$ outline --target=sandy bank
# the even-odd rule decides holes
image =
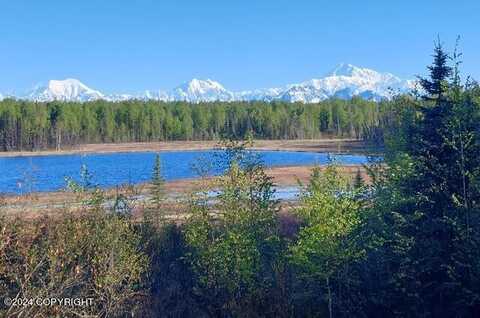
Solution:
[[[175,151],[204,150],[213,149],[218,145],[218,141],[173,141],[171,142],[152,142],[130,143],[87,144],[81,145],[68,149],[57,151],[52,150],[40,151],[24,151],[0,152],[0,157],[33,156],[58,155],[86,153],[107,153],[130,152],[156,152]],[[317,139],[313,140],[256,140],[252,149],[261,150],[307,151],[312,152],[352,153],[364,153],[369,152],[367,145],[362,141],[351,139]]]

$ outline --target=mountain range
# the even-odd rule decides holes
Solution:
[[[381,73],[370,69],[358,67],[350,64],[341,63],[322,78],[313,79],[297,84],[293,84],[278,88],[271,88],[237,92],[228,90],[218,82],[208,79],[204,80],[196,79],[186,82],[170,91],[147,91],[137,94],[105,94],[89,87],[76,79],[50,80],[46,86],[39,85],[25,94],[17,96],[7,96],[15,98],[43,102],[56,100],[84,102],[97,100],[120,101],[135,99],[146,100],[171,101],[183,101],[195,103],[203,102],[224,101],[228,102],[237,101],[272,101],[276,100],[290,102],[314,103],[330,98],[337,98],[346,99],[356,96],[371,100],[391,99],[395,94],[409,92],[414,86],[414,80],[403,80],[389,73]],[[1,93],[0,100],[4,97]]]

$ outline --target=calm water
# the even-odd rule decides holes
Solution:
[[[127,183],[141,183],[150,179],[156,153],[145,152],[143,153],[125,153],[103,154],[43,156],[0,158],[0,193],[25,193],[31,191],[53,191],[65,188],[65,177],[71,177],[78,181],[81,167],[85,163],[93,177],[93,182],[102,187],[110,187]],[[198,170],[193,167],[208,167],[210,163],[219,161],[219,151],[181,151],[177,152],[161,152],[162,168],[165,180],[173,180],[198,177]],[[260,151],[256,153],[266,166],[311,165],[328,163],[330,157],[329,154],[324,153],[277,151]],[[352,164],[367,163],[367,157],[360,155],[335,155],[334,157],[339,163]],[[208,169],[210,174],[220,173],[219,169]]]

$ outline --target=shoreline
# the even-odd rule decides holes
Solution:
[[[0,152],[0,158],[43,156],[71,155],[80,154],[99,154],[122,153],[145,152],[161,152],[184,151],[213,150],[218,146],[218,141],[212,140],[207,141],[186,141],[152,142],[118,143],[86,144],[76,146],[63,150],[18,151],[4,152]],[[339,154],[363,154],[375,152],[379,150],[368,146],[364,141],[353,139],[299,139],[297,140],[254,140],[252,150],[276,151],[320,152],[329,152]]]
[[[21,215],[28,218],[37,217],[46,213],[61,213],[69,206],[73,207],[78,204],[75,193],[62,191],[54,191],[52,192],[38,192],[21,195],[9,195],[0,197],[0,211],[7,215]],[[294,166],[272,167],[266,169],[267,175],[273,178],[274,185],[279,188],[293,187],[299,187],[299,182],[302,184],[307,184],[311,175],[311,170],[314,166],[302,165],[304,166]],[[168,196],[172,198],[180,198],[199,187],[199,179],[193,178],[180,180],[168,181],[165,184],[165,189]],[[357,171],[360,170],[364,180],[368,181],[368,177],[363,166],[358,164],[340,166],[340,171],[353,178]],[[134,185],[133,191],[135,195],[145,198],[138,203],[140,203],[146,199],[150,192],[150,183],[142,183]],[[113,196],[117,189],[115,188],[104,189],[107,197]],[[319,167],[325,167],[324,165]]]
[[[276,185],[283,187],[288,187],[296,184],[292,180],[297,178],[301,181],[308,181],[310,176],[309,174],[313,168],[318,166],[323,169],[328,164],[323,164],[284,165],[265,167],[267,174],[275,179]],[[43,191],[37,191],[21,194],[13,192],[0,192],[0,198],[16,198],[32,196],[43,196],[61,193],[67,193],[69,192],[62,189],[57,190]],[[169,188],[168,190],[173,193],[176,190],[185,188],[185,185],[190,185],[201,179],[200,175],[199,177],[191,177],[168,180],[165,181],[165,186]],[[111,192],[118,188],[119,188],[129,185],[140,188],[150,186],[150,182],[139,182],[141,183],[121,184],[114,186],[102,187],[101,189],[106,192]],[[364,170],[363,164],[353,163],[339,164],[340,169],[351,174],[355,173],[354,169]],[[217,176],[211,176],[207,178],[213,178]]]

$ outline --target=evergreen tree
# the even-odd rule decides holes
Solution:
[[[353,185],[355,189],[359,189],[363,188],[365,184],[363,179],[361,173],[360,169],[357,169],[353,183]]]
[[[480,290],[474,282],[480,273],[477,254],[473,252],[478,245],[478,239],[472,239],[472,233],[480,234],[478,215],[480,196],[478,185],[480,161],[480,135],[478,130],[479,106],[471,97],[471,90],[460,86],[457,79],[448,82],[453,69],[446,64],[448,55],[438,43],[435,49],[433,65],[429,67],[431,77],[421,81],[426,94],[412,125],[404,125],[408,132],[399,134],[405,136],[404,149],[399,152],[394,148],[389,150],[388,161],[387,186],[383,185],[376,190],[386,196],[378,198],[381,209],[385,209],[384,219],[393,236],[387,236],[391,262],[388,266],[395,271],[395,298],[398,302],[395,306],[405,315],[418,315],[429,317],[470,315],[479,304]]]
[[[80,104],[78,103],[57,101],[49,103],[39,103],[7,99],[0,102],[0,149],[7,151],[18,150],[62,149],[84,143],[174,140],[184,140],[188,139],[205,140],[217,139],[221,136],[231,136],[235,138],[245,138],[249,133],[256,138],[268,139],[318,138],[325,135],[336,137],[349,137],[369,140],[376,137],[371,133],[381,131],[386,127],[381,120],[388,109],[389,103],[383,102],[387,107],[381,107],[375,102],[355,98],[349,101],[339,100],[327,100],[314,104],[302,105],[283,102],[217,102],[196,104],[178,103],[161,103],[150,101],[136,101],[110,102],[102,100]]]
[[[165,194],[165,181],[162,175],[161,158],[159,153],[155,157],[155,161],[152,174],[153,196],[152,200],[157,206],[163,202]]]
[[[151,181],[152,185],[151,196],[151,201],[154,206],[150,208],[144,213],[147,213],[146,217],[147,221],[155,223],[158,227],[163,220],[162,208],[162,204],[165,199],[165,181],[162,175],[161,161],[160,154],[156,154],[155,159],[152,175]]]
[[[435,101],[437,105],[443,100],[444,96],[448,89],[448,80],[452,73],[452,67],[448,66],[449,55],[445,51],[442,46],[442,45],[439,39],[435,45],[433,57],[434,60],[432,65],[428,67],[430,78],[420,78],[420,84],[427,94],[423,97],[427,100],[431,100]]]

